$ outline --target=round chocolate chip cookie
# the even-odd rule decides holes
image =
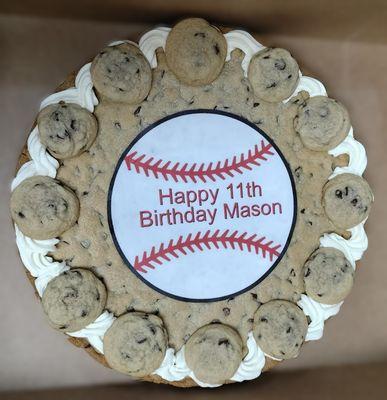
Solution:
[[[168,342],[167,334],[161,319],[155,315],[138,312],[132,312],[119,317],[108,330],[104,337],[104,354],[109,365],[114,369],[120,372],[136,377],[142,377],[151,374],[160,366],[165,355]]]
[[[91,74],[94,86],[100,94],[113,101],[131,104],[136,104],[142,102],[146,97],[150,91],[152,80],[152,74],[150,66],[140,49],[134,44],[125,42],[121,44],[107,47],[96,56],[92,63],[91,70]]]
[[[288,359],[297,357],[307,332],[308,324],[306,317],[302,310],[295,304],[287,301],[279,300],[273,300],[260,306],[255,314],[254,319],[253,334],[257,343],[266,354],[279,359]]]
[[[165,50],[167,62],[169,67],[179,80],[191,86],[197,86],[209,84],[217,78],[223,68],[227,52],[227,44],[225,39],[221,32],[206,21],[199,18],[191,18],[182,21],[175,25],[169,34],[166,43]]]
[[[324,96],[314,96],[305,101],[307,102],[300,107],[294,121],[294,128],[299,134],[301,139],[305,146],[312,150],[319,151],[327,151],[334,148],[344,140],[350,129],[350,121],[348,113],[344,106],[337,101]]]
[[[373,194],[366,180],[359,176],[346,173],[337,176],[329,181],[325,186],[323,192],[323,204],[327,217],[338,227],[344,229],[348,229],[357,225],[367,218],[369,214],[371,205],[373,201]]]
[[[49,105],[41,110],[37,119],[40,140],[54,157],[58,159],[65,159],[77,156],[90,147],[96,137],[98,129],[97,121],[93,114],[86,109],[81,107],[77,104],[71,103],[59,102],[61,103]]]
[[[313,253],[304,266],[304,279],[306,294],[318,302],[325,304],[336,304],[343,300],[349,293],[353,286],[354,270],[342,252],[334,248],[320,248]]]
[[[239,367],[243,357],[243,347],[241,338],[237,331],[227,325],[219,324],[211,324],[202,327],[195,332],[188,340],[185,347],[185,358],[188,366],[194,373],[196,378],[204,382],[212,384],[220,384],[231,378]]]
[[[290,97],[296,88],[299,80],[299,68],[296,61],[287,50],[279,48],[265,48],[254,55],[250,62],[248,72],[248,77],[252,86],[256,96],[268,102],[278,102]]]
[[[56,237],[60,235],[74,225],[79,215],[79,203],[77,198],[73,192],[58,181],[52,178],[45,176],[34,176],[23,181],[16,187],[11,196],[10,206],[12,217],[18,227],[25,235],[34,239],[48,239]]]
[[[91,272],[84,269],[79,268],[66,271],[49,282],[42,296],[42,305],[51,326],[58,330],[66,332],[74,332],[84,328],[91,323],[95,321],[102,312],[105,306],[107,296],[105,287],[101,281]]]

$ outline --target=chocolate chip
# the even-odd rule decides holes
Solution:
[[[225,307],[224,309],[223,307],[223,312],[225,316],[229,316],[230,314],[230,308]]]
[[[306,273],[305,271],[304,277],[308,277],[309,276],[311,271],[310,272],[310,268],[307,268]]]
[[[120,122],[115,122],[114,125],[116,129],[121,129],[121,125]]]
[[[81,246],[86,249],[88,249],[89,248],[91,243],[90,242],[89,240],[84,240],[80,242]]]
[[[134,115],[138,115],[138,114],[140,111],[141,110],[141,106],[138,106],[134,112]]]
[[[22,212],[18,212],[18,216],[21,218],[25,218],[25,216]]]
[[[260,104],[259,102],[254,102],[253,105],[254,108],[258,107]]]
[[[352,205],[355,206],[357,205],[358,201],[355,197],[351,202]]]
[[[81,273],[82,272],[80,272],[76,270],[72,270],[69,272],[73,275],[75,275],[82,279],[83,279],[83,277]]]
[[[261,316],[260,321],[266,323],[268,322],[267,318],[263,317],[262,318]]]
[[[193,35],[196,37],[200,37],[205,38],[206,36],[207,35],[203,32],[197,32]]]
[[[218,344],[219,346],[224,345],[227,347],[231,344],[230,343],[228,339],[220,339],[218,342]]]
[[[141,344],[147,341],[147,338],[145,338],[135,341],[139,344]]]
[[[286,64],[284,60],[282,59],[275,61],[274,65],[276,69],[280,70],[284,70],[286,68]]]
[[[266,86],[267,89],[276,87],[277,85],[277,83],[276,82],[272,82],[271,84]]]
[[[218,44],[215,44],[214,46],[215,54],[217,54],[217,56],[220,52]]]
[[[287,334],[291,333],[292,329],[291,327],[288,327],[286,331]]]
[[[299,167],[297,167],[294,171],[295,176],[298,178],[300,178],[301,175],[303,171],[303,169],[300,165]]]
[[[343,194],[341,190],[337,189],[335,192],[335,196],[340,199],[344,198],[343,197]]]
[[[81,315],[81,317],[86,317],[88,314],[89,313],[85,310],[82,310]]]
[[[300,213],[303,214],[305,213],[305,208],[304,208],[300,210]]]
[[[155,335],[156,333],[156,327],[155,329],[154,325],[149,325],[148,327],[152,334]]]

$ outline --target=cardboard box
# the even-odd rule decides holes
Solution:
[[[0,3],[0,113],[1,125],[0,148],[0,181],[1,187],[0,222],[2,289],[0,293],[0,390],[14,390],[91,385],[91,389],[74,389],[54,396],[78,398],[93,394],[94,398],[105,398],[108,394],[123,399],[129,393],[138,396],[158,393],[166,398],[175,398],[182,392],[172,389],[136,384],[129,391],[127,387],[98,388],[93,386],[129,382],[128,378],[103,367],[91,359],[82,351],[68,344],[64,336],[52,331],[45,322],[40,304],[34,299],[33,290],[26,278],[14,242],[14,234],[8,212],[9,184],[13,176],[17,158],[24,144],[42,98],[51,93],[70,71],[77,69],[110,40],[125,38],[138,39],[139,35],[156,24],[170,23],[185,16],[197,15],[221,25],[234,26],[257,32],[264,45],[287,47],[307,70],[324,82],[330,96],[343,102],[350,111],[356,138],[365,145],[370,161],[365,175],[374,190],[376,200],[366,228],[370,244],[369,249],[358,265],[354,290],[347,299],[339,315],[327,323],[323,339],[306,345],[297,360],[286,362],[275,371],[262,377],[256,382],[221,389],[218,393],[224,396],[249,396],[253,393],[267,399],[297,393],[299,398],[360,398],[369,393],[369,398],[378,398],[377,390],[387,389],[387,383],[382,379],[387,373],[387,320],[385,308],[387,301],[387,245],[387,209],[387,192],[385,181],[387,170],[387,121],[386,117],[387,69],[387,3],[383,1],[258,1],[136,1],[112,0],[108,2],[72,0],[54,4],[46,0],[24,1],[14,0]],[[53,398],[54,391],[45,393],[4,395],[0,398]],[[184,391],[184,396],[208,396],[208,391]],[[352,367],[339,367],[346,363]]]

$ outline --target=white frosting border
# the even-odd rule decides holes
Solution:
[[[25,236],[15,224],[16,242],[20,256],[25,267],[35,279],[34,283],[39,296],[41,297],[49,281],[70,268],[65,262],[56,262],[46,254],[54,251],[59,239],[37,240]],[[22,181],[32,176],[41,175],[55,178],[59,165],[58,161],[51,156],[39,139],[38,127],[36,125],[29,136],[27,143],[28,152],[31,160],[22,165],[11,184],[11,190],[15,189]],[[98,103],[93,88],[90,72],[91,63],[88,63],[79,70],[75,80],[75,87],[52,94],[43,100],[40,106],[40,110],[49,105],[64,101],[78,104],[91,112]],[[111,325],[114,319],[113,315],[105,311],[93,322],[80,331],[66,334],[75,337],[86,338],[89,342],[99,353],[103,353],[102,339],[105,332]]]
[[[15,224],[16,241],[23,264],[35,279],[35,284],[38,294],[42,295],[49,281],[70,268],[64,262],[57,262],[47,255],[54,250],[59,240],[55,238],[47,240],[35,240],[23,235]],[[21,167],[11,185],[12,191],[26,178],[37,175],[55,177],[59,164],[48,152],[39,140],[37,127],[34,127],[28,139],[28,149],[31,159]],[[75,82],[75,87],[51,95],[42,101],[40,108],[63,101],[76,103],[92,112],[98,103],[93,88],[90,72],[90,62],[79,70]],[[350,230],[351,238],[347,240],[334,233],[323,235],[320,240],[320,247],[335,247],[343,252],[355,269],[355,262],[361,258],[368,245],[368,241],[364,228],[364,221]],[[351,173],[361,176],[366,168],[367,160],[365,149],[353,136],[352,127],[345,140],[328,153],[334,156],[349,154],[349,164],[345,167],[336,167],[329,179],[343,173]],[[305,341],[321,339],[325,320],[338,313],[342,304],[328,305],[319,303],[302,294],[298,305],[311,320]],[[213,385],[199,381],[185,363],[184,347],[176,354],[173,348],[168,348],[162,364],[154,373],[169,381],[177,381],[190,376],[200,387],[216,387],[221,385]],[[238,382],[258,378],[265,364],[265,357],[274,358],[264,354],[255,341],[252,332],[249,332],[247,343],[248,353],[231,379]],[[249,64],[253,55],[265,47],[254,39],[248,32],[235,30],[225,34],[228,48],[226,61],[230,59],[231,52],[238,47],[246,54],[241,64],[246,76]],[[68,333],[68,335],[87,339],[96,351],[103,354],[103,336],[114,321],[115,317],[105,310],[96,320],[80,331]],[[156,50],[160,47],[164,48],[170,28],[162,27],[146,32],[141,38],[138,45],[153,68],[157,66]],[[300,71],[300,80],[293,96],[302,90],[306,90],[310,96],[327,95],[324,85],[314,78],[303,76]],[[116,41],[109,45],[115,45],[125,41]]]

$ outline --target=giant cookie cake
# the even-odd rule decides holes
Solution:
[[[144,380],[182,386],[213,386],[253,379],[278,362],[298,356],[305,342],[322,338],[325,320],[337,313],[353,285],[355,265],[368,246],[364,226],[374,196],[362,175],[366,166],[365,148],[354,138],[348,112],[341,103],[329,97],[322,83],[311,77],[303,76],[295,59],[286,49],[265,47],[245,31],[236,30],[225,33],[200,18],[182,20],[172,28],[157,28],[143,35],[138,44],[127,40],[111,43],[43,102],[12,186],[11,209],[20,256],[37,291],[50,326],[68,335],[72,343],[84,348],[100,362],[124,374]]]

